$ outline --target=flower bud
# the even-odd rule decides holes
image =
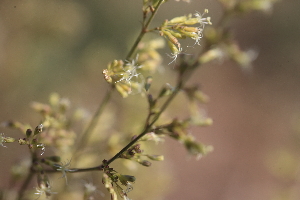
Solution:
[[[129,95],[132,91],[131,87],[129,86],[131,85],[123,84],[119,83],[121,84],[117,84],[115,85],[117,90],[121,95],[124,99],[125,98],[128,97],[128,93]]]
[[[141,153],[144,151],[140,149],[140,144],[135,144],[137,145],[134,145],[132,149],[137,153]]]
[[[199,28],[197,27],[190,27],[186,26],[183,26],[179,27],[180,32],[182,29],[182,31],[191,32],[198,32],[199,30]]]
[[[184,23],[187,19],[187,17],[185,16],[179,16],[181,17],[176,17],[167,22],[167,23],[172,24]]]
[[[175,60],[180,53],[181,53],[182,49],[180,46],[180,44],[178,41],[177,46],[173,43],[174,42],[169,41],[167,43],[169,47],[172,52],[173,57]]]
[[[148,97],[148,99],[149,107],[152,108],[155,106],[156,102],[156,100],[154,100],[152,95],[150,94],[146,96]]]
[[[211,118],[207,118],[203,120],[201,124],[198,124],[203,127],[210,126],[213,124],[213,119]]]
[[[148,91],[151,86],[153,80],[154,79],[150,76],[146,78],[145,86],[145,90]]]
[[[38,125],[35,129],[34,134],[35,135],[36,135],[42,132],[43,124]]]
[[[11,143],[15,141],[15,138],[9,137],[5,137],[4,140],[5,143]]]
[[[173,35],[171,31],[163,31],[163,35],[165,35],[168,39],[168,44],[172,52],[174,53],[178,51],[179,48],[180,50],[180,44],[176,36]],[[178,46],[175,46],[176,45]]]
[[[13,142],[16,140],[14,138],[6,137],[5,138],[4,133],[0,133],[0,146],[5,147],[7,147],[2,144],[4,143]]]
[[[109,71],[106,69],[104,69],[102,73],[103,73],[104,77],[104,78],[108,83],[112,83],[112,79],[109,74]]]
[[[196,91],[194,95],[197,100],[201,103],[205,103],[209,102],[209,98],[208,95],[204,94],[203,92],[198,90],[199,91]]]
[[[172,34],[170,35],[175,37],[175,38],[184,39],[185,39],[185,36],[182,34],[181,33],[170,30],[169,32]],[[176,39],[177,41],[178,43],[178,40]]]
[[[150,167],[152,163],[150,161],[146,160],[141,160],[143,161],[139,161],[140,164],[147,167]]]
[[[136,178],[134,176],[128,175],[121,175],[121,173],[118,177],[120,181],[123,185],[127,185],[127,182],[135,182]]]
[[[136,137],[137,139],[137,135],[133,135],[135,136],[132,136],[131,141],[133,141]]]
[[[198,19],[196,18],[191,18],[187,19],[184,23],[186,25],[193,25],[199,23]]]
[[[22,138],[19,138],[18,143],[21,145],[26,145],[28,143],[26,139],[27,138],[20,139]]]
[[[164,160],[164,156],[162,155],[147,155],[148,158],[155,161],[163,161]]]
[[[32,130],[31,129],[27,129],[26,131],[26,135],[28,139],[31,135],[32,133]]]
[[[171,94],[172,94],[172,88],[167,84],[166,83],[165,87],[162,88],[158,96],[158,98],[165,96],[167,96]]]
[[[186,148],[189,152],[190,154],[195,155],[199,158],[200,158],[204,155],[205,155],[213,150],[213,147],[211,146],[206,146],[202,144],[195,141],[194,140],[194,139],[190,137],[184,140],[184,144]]]

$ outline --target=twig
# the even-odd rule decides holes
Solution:
[[[112,85],[105,95],[105,96],[100,104],[91,121],[86,129],[79,140],[79,144],[75,146],[77,147],[76,148],[74,154],[75,154],[82,148],[87,144],[88,140],[88,139],[93,132],[96,127],[100,117],[103,112],[105,107],[109,101],[111,97],[111,95],[114,89],[113,85]]]
[[[134,44],[133,45],[128,54],[126,57],[126,60],[130,60],[130,59],[132,56],[138,45],[143,37],[147,31],[148,26],[149,26],[157,12],[159,8],[164,1],[165,0],[160,0],[152,13],[152,14],[146,23],[144,24],[143,25],[142,29]]]

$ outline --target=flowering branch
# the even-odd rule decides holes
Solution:
[[[126,57],[126,60],[130,60],[130,59],[132,56],[138,45],[147,31],[147,29],[155,16],[158,10],[161,5],[165,0],[159,0],[159,1],[155,7],[149,10],[151,10],[151,15],[147,21],[147,22],[143,24],[141,31],[139,35],[133,45]],[[146,9],[144,12],[146,13]]]
[[[43,116],[43,124],[38,125],[33,132],[30,127],[17,122],[7,123],[9,127],[18,129],[25,133],[25,137],[17,139],[0,135],[0,147],[6,147],[3,143],[11,143],[16,141],[20,144],[28,147],[31,155],[31,159],[28,174],[23,176],[24,180],[17,194],[17,199],[21,200],[24,196],[25,191],[35,174],[37,179],[36,195],[48,197],[56,193],[51,191],[51,186],[46,173],[52,173],[61,172],[67,183],[67,173],[98,171],[103,171],[103,177],[102,181],[106,189],[110,192],[112,199],[117,199],[117,192],[123,199],[127,199],[127,193],[133,189],[131,183],[135,182],[135,177],[130,175],[123,175],[108,166],[118,159],[127,159],[149,167],[152,163],[144,158],[157,161],[165,159],[162,155],[153,155],[143,152],[140,142],[151,140],[158,141],[162,140],[160,136],[168,136],[182,143],[190,153],[198,158],[212,150],[212,148],[197,142],[187,129],[193,125],[207,126],[212,124],[212,120],[202,116],[198,109],[197,100],[201,103],[208,102],[206,97],[197,87],[187,86],[187,82],[197,69],[210,61],[226,57],[243,66],[249,67],[256,54],[242,51],[236,41],[228,34],[227,21],[235,14],[240,14],[250,10],[261,10],[266,9],[266,5],[253,0],[230,3],[225,0],[219,0],[224,6],[225,10],[224,15],[216,27],[209,27],[208,34],[203,33],[205,25],[211,25],[210,17],[204,17],[208,10],[202,14],[198,12],[164,21],[161,26],[150,30],[148,28],[158,10],[165,0],[144,0],[143,11],[143,24],[139,35],[127,55],[125,60],[115,60],[108,64],[107,69],[103,69],[104,79],[109,83],[109,87],[98,108],[87,127],[75,142],[76,134],[70,128],[71,120],[65,115],[69,103],[57,95],[50,97],[50,106],[38,103],[33,104],[34,109]],[[41,157],[44,153],[47,145],[54,147],[55,155],[62,155],[74,156],[73,161],[77,166],[76,159],[82,155],[78,152],[87,146],[104,110],[111,98],[112,92],[116,90],[125,98],[135,90],[146,95],[148,100],[149,110],[143,125],[143,129],[126,144],[118,143],[103,145],[99,145],[98,140],[93,143],[102,147],[97,150],[97,156],[106,147],[111,154],[111,158],[94,167],[84,167],[70,168],[71,158],[67,163],[60,162],[60,156]],[[159,41],[149,42],[145,45],[140,43],[145,34],[151,31],[157,31],[167,42],[171,51],[172,63],[179,57],[179,62],[175,64],[173,68],[177,74],[176,85],[173,87],[168,84],[163,87],[155,99],[149,90],[152,82],[152,77],[143,78],[143,73],[155,70],[160,64],[162,59],[156,50],[162,46]],[[174,99],[181,92],[185,93],[189,101],[189,109],[191,114],[188,118],[183,120],[175,118],[170,122],[160,125],[158,121]],[[180,40],[185,39],[191,39],[195,41],[194,45],[199,44],[203,37],[206,41],[201,53],[195,57],[183,55]],[[112,139],[111,135],[101,141]],[[47,130],[41,135],[43,126]],[[123,141],[128,138],[120,136]],[[86,199],[92,191],[88,191]],[[162,97],[167,97],[163,102]],[[38,149],[42,151],[38,155]],[[94,191],[95,187],[89,188]],[[126,189],[121,188],[126,185]]]

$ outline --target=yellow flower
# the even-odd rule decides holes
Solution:
[[[103,70],[104,77],[107,82],[114,85],[118,91],[124,98],[131,94],[133,90],[138,92],[142,92],[141,91],[143,84],[143,78],[141,74],[136,71],[142,67],[138,66],[135,62],[137,61],[133,60],[134,61],[130,62],[127,61],[126,65],[122,60],[114,60],[113,62],[109,63],[108,68]]]

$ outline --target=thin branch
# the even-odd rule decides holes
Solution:
[[[24,198],[24,193],[26,189],[31,181],[35,173],[34,172],[30,170],[29,174],[28,175],[22,185],[18,193],[18,195],[17,200],[22,200],[23,196]]]
[[[130,60],[130,59],[132,56],[138,45],[143,37],[147,31],[148,26],[149,26],[157,12],[159,8],[164,1],[165,0],[160,0],[152,13],[153,14],[149,17],[148,21],[144,24],[143,25],[142,29],[134,44],[130,50],[127,56],[126,55],[126,60]]]
[[[129,143],[121,150],[114,156],[105,163],[106,167],[108,165],[118,158],[128,149],[140,139],[151,130],[152,125],[158,120],[160,116],[170,104],[171,102],[175,97],[181,89],[183,87],[182,76],[180,76],[178,82],[178,83],[174,91],[173,92],[165,102],[162,106],[159,112],[157,113],[149,124],[145,126],[144,130],[133,140]],[[148,122],[148,120],[147,120],[146,121],[146,125]],[[101,165],[102,168],[105,166]],[[149,115],[151,114],[150,112]],[[148,116],[147,118],[148,119]]]
[[[112,85],[109,90],[106,93],[103,99],[94,115],[85,131],[84,132],[79,140],[79,143],[76,147],[74,154],[75,154],[87,144],[88,140],[88,139],[93,132],[96,127],[98,122],[99,122],[100,117],[103,112],[105,107],[109,101],[111,97],[112,91],[113,93],[114,88]]]

